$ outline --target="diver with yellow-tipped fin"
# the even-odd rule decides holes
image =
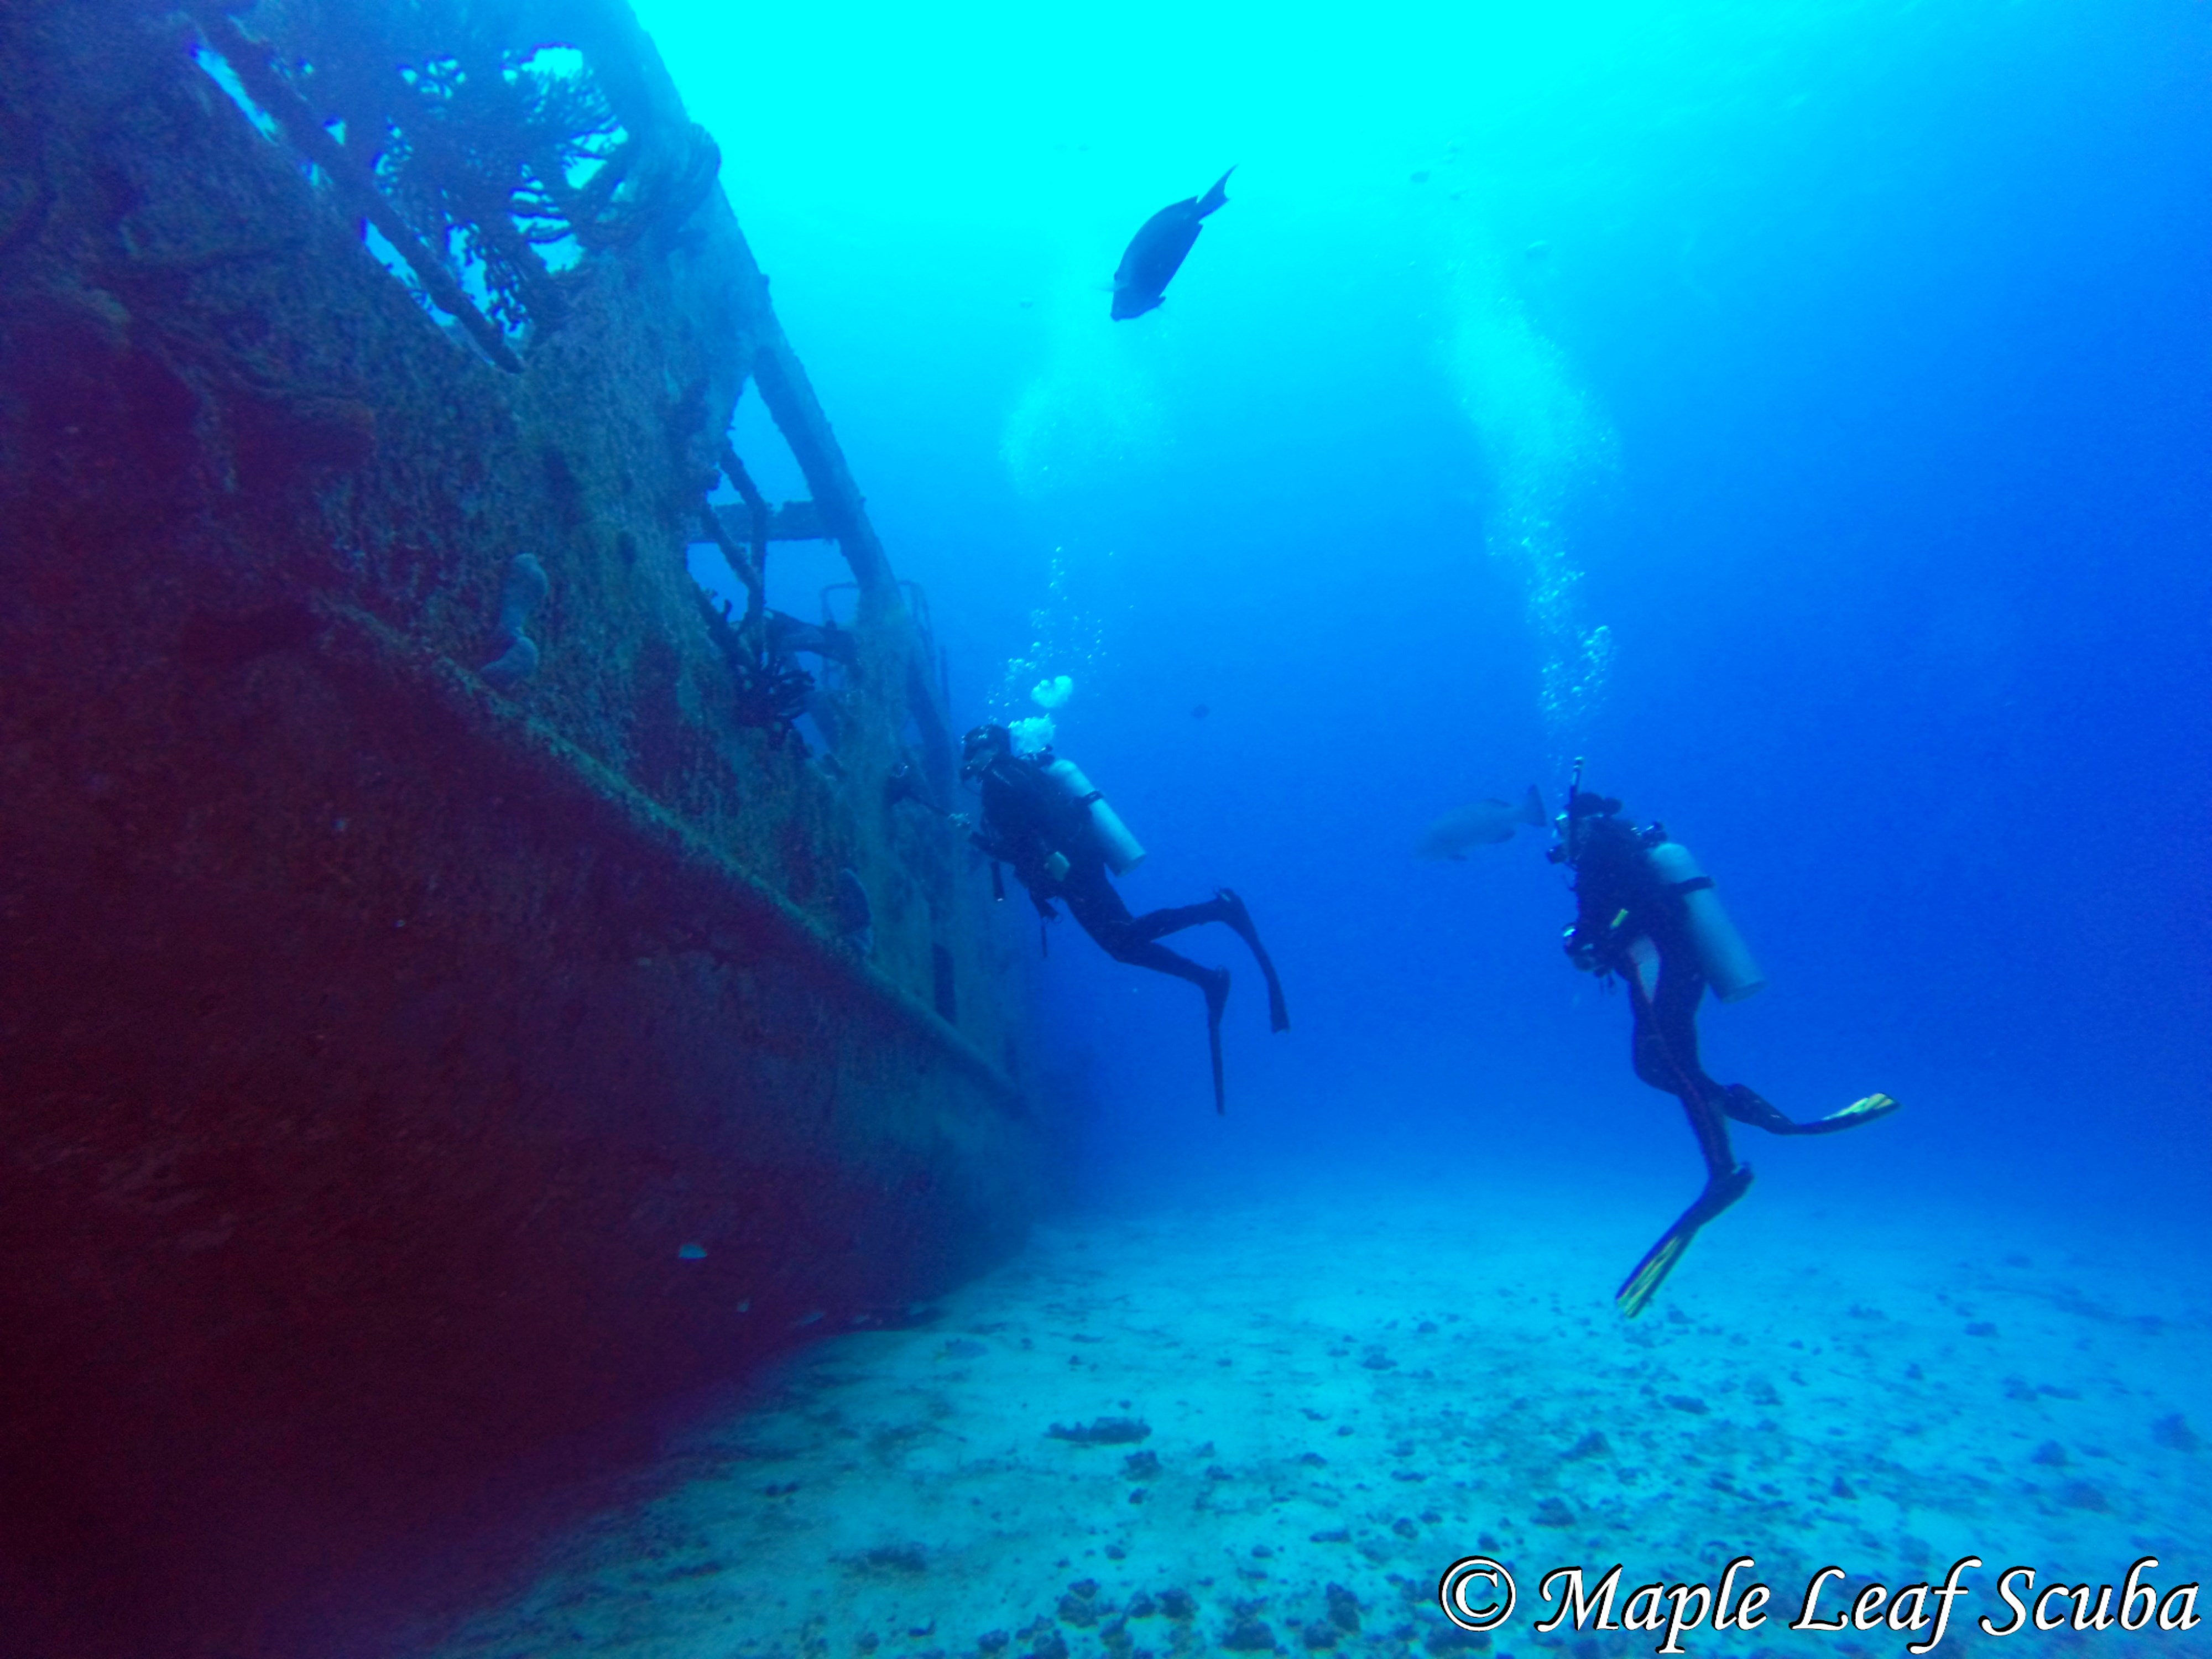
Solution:
[[[1887,1094],[1873,1093],[1826,1117],[1803,1123],[1791,1119],[1744,1085],[1718,1085],[1700,1065],[1695,1019],[1698,1003],[1709,983],[1723,1002],[1741,1000],[1765,985],[1763,977],[1714,893],[1712,881],[1659,824],[1640,830],[1620,819],[1620,801],[1583,791],[1579,759],[1552,859],[1574,871],[1577,911],[1565,946],[1576,967],[1626,982],[1633,1011],[1632,1059],[1638,1079],[1680,1099],[1707,1167],[1705,1188],[1639,1262],[1616,1293],[1616,1305],[1630,1318],[1645,1309],[1702,1227],[1737,1201],[1753,1183],[1753,1170],[1734,1158],[1726,1124],[1729,1118],[1782,1135],[1822,1134],[1852,1127],[1893,1113],[1899,1103]]]

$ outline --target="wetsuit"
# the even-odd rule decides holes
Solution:
[[[1226,977],[1224,970],[1203,967],[1156,942],[1164,935],[1213,921],[1233,924],[1243,912],[1224,897],[1134,916],[1109,878],[1106,863],[1089,825],[1087,807],[1072,800],[1031,762],[1007,756],[996,761],[979,778],[984,823],[974,840],[986,854],[1011,866],[1043,918],[1056,919],[1052,900],[1061,899],[1084,930],[1115,959],[1179,977],[1206,989]],[[1048,866],[1055,852],[1066,861],[1066,872],[1055,877]]]
[[[1231,982],[1227,969],[1203,967],[1158,942],[1164,936],[1211,921],[1233,928],[1251,949],[1267,983],[1272,1029],[1287,1030],[1288,1020],[1279,982],[1240,897],[1225,888],[1209,901],[1133,915],[1111,882],[1086,802],[1073,800],[1031,760],[1001,753],[976,775],[983,820],[972,839],[987,855],[1012,867],[1042,919],[1056,920],[1053,900],[1063,901],[1083,929],[1115,960],[1181,978],[1200,988],[1206,995],[1218,1110],[1224,1098],[1218,1028]]]
[[[1674,1094],[1681,1101],[1707,1167],[1709,1183],[1736,1170],[1726,1127],[1731,1094],[1702,1069],[1695,1018],[1708,981],[1688,933],[1685,902],[1654,870],[1645,854],[1645,837],[1615,817],[1585,817],[1578,827],[1576,888],[1577,913],[1569,951],[1598,971],[1619,975],[1628,987],[1633,1011],[1632,1058],[1637,1077],[1649,1085]],[[1659,959],[1656,986],[1647,989],[1634,948],[1646,940]]]
[[[1726,1124],[1730,1118],[1780,1135],[1822,1134],[1856,1126],[1894,1111],[1897,1103],[1887,1095],[1871,1095],[1826,1118],[1799,1123],[1741,1084],[1721,1085],[1703,1069],[1695,1018],[1708,981],[1691,932],[1684,894],[1656,871],[1645,852],[1664,832],[1639,832],[1605,810],[1577,815],[1572,832],[1577,912],[1566,949],[1578,966],[1620,976],[1627,986],[1633,1012],[1632,1059],[1638,1079],[1680,1100],[1706,1165],[1706,1185],[1698,1198],[1638,1265],[1617,1296],[1624,1310],[1632,1316],[1648,1304],[1698,1230],[1742,1196],[1753,1173],[1735,1159]],[[1656,985],[1645,985],[1639,943],[1657,956]]]

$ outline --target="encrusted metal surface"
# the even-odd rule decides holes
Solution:
[[[491,1471],[742,1364],[810,1316],[872,1317],[986,1261],[1019,1236],[1035,1186],[1037,1132],[1011,1078],[1015,1038],[975,890],[950,828],[899,794],[945,797],[951,755],[933,660],[712,173],[713,156],[621,0],[197,7],[30,1],[0,17],[8,169],[0,184],[0,1599],[83,1653],[207,1636],[210,1651],[256,1651],[247,1630],[304,1631],[429,1519],[465,1511]],[[755,559],[781,531],[827,530],[852,562],[860,599],[815,753],[748,713],[742,679],[775,659],[757,605],[734,624],[704,604],[684,565],[745,386],[769,402],[814,500],[723,516]],[[535,672],[485,676],[522,628],[501,623],[501,586],[525,553],[548,579],[526,621]],[[866,894],[872,956],[839,915],[842,871]]]

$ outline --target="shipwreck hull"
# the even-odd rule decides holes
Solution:
[[[160,777],[106,775],[114,822],[83,810],[84,774],[10,767],[7,1089],[1,1500],[36,1577],[97,1608],[121,1589],[154,1608],[289,1599],[334,1555],[374,1551],[429,1510],[467,1500],[471,1476],[738,1367],[806,1322],[882,1316],[975,1269],[1012,1244],[1030,1207],[1030,1128],[992,1068],[793,940],[793,922],[679,827],[479,717],[457,688],[398,671],[369,631],[249,674],[230,692],[137,711],[144,724],[50,723],[41,750],[107,765],[140,739],[165,757]],[[346,829],[298,840],[270,799],[304,787]],[[392,835],[393,823],[436,825],[435,836]]]
[[[10,1627],[58,1651],[329,1651],[350,1576],[476,1504],[503,1473],[743,1367],[817,1324],[885,1318],[1010,1249],[1036,1203],[1042,1133],[1014,1082],[1016,1031],[976,887],[951,827],[911,798],[948,799],[951,756],[932,645],[902,598],[743,241],[652,51],[619,3],[551,6],[469,46],[523,64],[540,43],[580,44],[630,155],[622,190],[602,191],[574,265],[524,273],[502,307],[466,269],[410,288],[364,247],[362,191],[383,191],[427,264],[439,228],[363,156],[319,155],[304,124],[362,134],[362,100],[411,45],[391,30],[361,46],[317,10],[85,4],[16,8],[0,27],[0,70],[26,93],[9,126],[35,161],[0,203],[0,1595]],[[851,560],[861,601],[821,716],[836,747],[814,756],[761,699],[758,567],[780,532],[834,536]],[[763,504],[721,435],[748,385],[766,398],[813,489],[811,503]],[[532,676],[499,681],[501,585],[523,551],[548,573]],[[713,538],[755,589],[750,617],[717,614],[685,573],[686,544]],[[851,884],[869,896],[871,938],[838,905]],[[439,27],[436,6],[392,7],[409,30]],[[307,53],[356,58],[343,88]]]

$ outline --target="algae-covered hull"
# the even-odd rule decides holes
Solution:
[[[0,1547],[13,1626],[87,1651],[155,1633],[243,1652],[415,1527],[465,1509],[497,1471],[740,1366],[812,1322],[884,1317],[1007,1249],[1029,1216],[1038,1151],[986,927],[945,805],[952,783],[933,647],[890,571],[714,178],[714,158],[620,0],[482,9],[392,4],[31,4],[0,20],[8,147],[30,161],[0,184]],[[848,625],[810,630],[763,609],[760,572],[780,536],[837,539],[859,590]],[[763,396],[810,483],[811,502],[765,503],[723,436],[740,394]],[[686,572],[687,545],[718,542],[753,596],[744,611],[710,605]]]

